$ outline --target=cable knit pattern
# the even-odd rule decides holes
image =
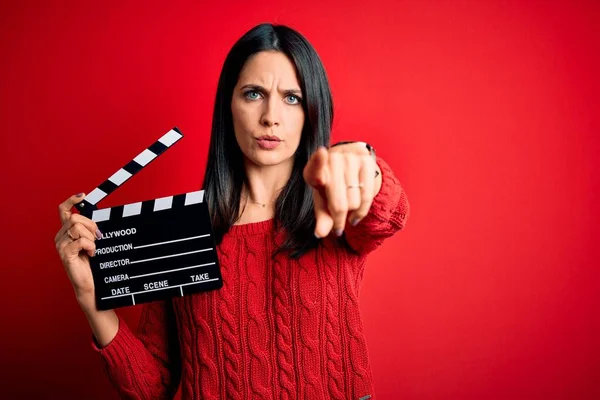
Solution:
[[[274,264],[274,287],[273,291],[274,295],[275,313],[275,335],[276,341],[279,383],[282,390],[280,399],[291,399],[295,398],[295,375],[293,363],[294,362],[292,349],[293,343],[291,324],[291,313],[292,311],[290,297],[289,277],[290,273],[288,265],[279,259]]]
[[[326,304],[325,313],[326,317],[325,334],[326,341],[325,345],[326,355],[326,364],[328,376],[327,386],[332,399],[344,399],[344,378],[342,360],[342,351],[340,337],[339,310],[339,297],[338,293],[339,289],[336,284],[337,280],[338,267],[336,263],[332,262],[328,262],[323,265],[326,287]]]
[[[345,305],[345,309],[343,315],[345,318],[345,323],[348,334],[348,343],[349,351],[351,355],[350,362],[353,380],[351,386],[353,394],[351,398],[359,398],[369,393],[370,383],[372,379],[370,369],[368,355],[363,350],[367,346],[363,335],[362,322],[358,314],[354,311],[359,308],[357,293],[353,291],[351,285],[345,285],[346,294],[348,301]]]
[[[187,296],[184,307],[181,307],[182,313],[187,316],[188,320],[192,320],[193,324],[189,323],[189,326],[194,326],[193,332],[195,340],[191,343],[190,350],[196,351],[185,356],[192,360],[192,369],[194,364],[198,366],[189,371],[189,375],[196,376],[196,379],[190,380],[189,384],[199,389],[201,394],[201,399],[216,400],[220,398],[220,394],[219,389],[221,384],[218,364],[217,363],[217,345],[216,330],[210,321],[214,320],[216,313],[212,305],[215,303],[199,302],[198,296]],[[200,313],[189,313],[190,308],[200,310]],[[191,394],[194,391],[190,391],[190,397],[183,398],[192,398]],[[186,321],[184,320],[182,326],[185,326]],[[198,349],[201,343],[203,348]],[[203,318],[196,318],[201,315]],[[186,341],[182,336],[181,340]]]
[[[324,394],[322,390],[320,377],[321,361],[319,343],[319,335],[321,327],[319,323],[315,324],[314,321],[319,321],[319,301],[322,289],[320,280],[318,275],[322,272],[315,268],[315,253],[311,252],[309,257],[302,257],[299,261],[298,277],[296,282],[312,281],[316,284],[304,291],[298,290],[297,293],[300,301],[299,320],[299,326],[298,331],[301,344],[298,349],[300,355],[298,365],[301,369],[302,373],[301,379],[306,383],[305,387],[300,388],[305,390],[301,392],[301,397],[308,400],[323,398]]]
[[[194,332],[195,333],[199,331],[196,329],[192,330],[187,330],[181,331],[180,336],[181,350],[182,358],[188,359],[194,352],[196,342],[193,337]],[[192,380],[182,381],[182,392],[188,394],[193,393]],[[179,322],[182,318],[189,319],[190,317],[188,314],[180,312],[186,308],[182,307],[174,307],[176,311],[176,315]],[[194,360],[191,364],[186,363],[182,364],[184,369],[191,368],[197,368],[198,360]],[[185,302],[190,300],[189,296],[184,298],[174,300],[177,302]],[[183,371],[182,374],[187,374],[191,371]],[[186,321],[186,323],[191,325],[191,321]],[[148,324],[143,325],[148,327]],[[180,321],[179,325],[181,325]]]
[[[236,286],[239,285],[239,275],[236,273],[238,268],[236,264],[234,256],[239,250],[239,242],[229,251],[218,255],[224,260],[221,264],[221,271],[223,279],[223,288],[216,293],[219,295],[219,315],[221,323],[221,331],[223,342],[224,370],[225,374],[225,389],[226,397],[235,399],[240,397],[240,388],[241,384],[239,374],[240,370],[239,361],[240,348],[239,339],[239,324],[236,323],[239,318],[239,314],[236,308]]]
[[[322,240],[319,248],[308,252],[296,261],[280,254],[273,260],[271,253],[280,232],[274,232],[274,220],[232,226],[217,249],[224,285],[221,289],[161,302],[144,304],[136,336],[120,318],[117,336],[106,346],[100,349],[92,338],[91,345],[104,361],[108,378],[123,399],[155,399],[172,398],[180,382],[183,399],[359,399],[366,396],[375,399],[369,360],[360,314],[358,295],[367,255],[376,249],[385,239],[404,227],[409,214],[409,205],[403,189],[387,164],[379,158],[378,163],[382,172],[382,186],[367,216],[355,227],[347,225],[344,235],[345,243],[332,235]]]
[[[248,251],[246,274],[245,275],[247,282],[245,297],[247,299],[252,299],[256,303],[256,307],[247,307],[248,317],[248,328],[245,332],[250,354],[249,368],[251,393],[251,399],[267,399],[271,398],[269,387],[271,381],[268,348],[270,340],[268,321],[266,313],[266,293],[265,288],[266,276],[263,274],[258,274],[250,268],[255,265],[259,264],[258,260],[260,256],[250,245]]]

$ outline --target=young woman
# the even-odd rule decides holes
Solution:
[[[358,294],[367,255],[406,224],[409,207],[404,191],[387,164],[374,156],[372,148],[361,141],[328,146],[334,110],[326,74],[317,53],[303,36],[288,27],[262,24],[249,31],[233,46],[224,63],[217,90],[209,154],[203,187],[211,214],[224,286],[217,290],[144,305],[136,335],[114,311],[99,311],[95,309],[94,289],[88,256],[93,256],[95,237],[102,237],[94,222],[72,211],[72,206],[84,199],[84,194],[72,196],[58,207],[63,225],[55,237],[57,250],[93,332],[92,348],[105,360],[109,378],[122,397],[133,399],[172,398],[181,383],[183,398],[224,399],[368,399],[374,396],[368,355],[359,312]]]

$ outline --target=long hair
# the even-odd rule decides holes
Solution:
[[[333,120],[333,103],[329,84],[324,67],[315,49],[300,33],[284,25],[260,24],[244,34],[232,47],[226,58],[220,75],[214,108],[210,145],[203,185],[211,216],[215,239],[218,245],[239,216],[239,202],[245,177],[244,158],[235,138],[231,105],[233,91],[245,62],[254,54],[263,51],[279,51],[286,55],[294,65],[303,95],[302,105],[305,116],[305,120],[298,149],[295,153],[291,177],[276,200],[274,222],[275,229],[284,228],[285,240],[275,253],[286,251],[295,259],[319,244],[314,234],[315,223],[312,188],[305,183],[302,172],[311,155],[320,146],[329,146],[331,128]]]

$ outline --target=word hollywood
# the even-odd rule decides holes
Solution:
[[[123,236],[132,235],[136,234],[137,232],[136,228],[130,228],[126,229],[123,229],[115,231],[108,232],[102,234],[101,239],[107,239],[115,237],[119,237]]]

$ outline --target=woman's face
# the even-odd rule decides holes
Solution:
[[[235,135],[238,144],[247,161],[259,166],[270,166],[286,163],[293,163],[293,156],[299,144],[305,117],[301,102],[302,94],[293,63],[282,52],[262,51],[249,58],[243,67],[233,93],[231,105]]]

